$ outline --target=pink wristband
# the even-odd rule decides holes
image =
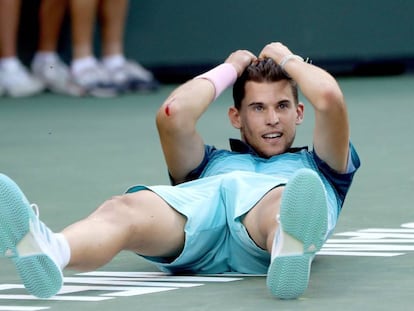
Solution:
[[[228,63],[224,63],[214,68],[207,72],[195,77],[194,79],[206,79],[213,83],[215,90],[215,95],[214,100],[218,98],[219,96],[225,89],[234,84],[237,78],[237,72],[233,65]]]

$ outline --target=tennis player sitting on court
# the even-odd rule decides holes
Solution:
[[[355,172],[360,165],[358,156],[349,140],[349,126],[346,106],[340,89],[334,78],[322,69],[305,62],[280,43],[272,43],[265,46],[257,59],[251,52],[239,50],[231,54],[223,64],[177,88],[162,105],[157,114],[157,124],[163,150],[173,186],[133,186],[125,194],[106,201],[90,216],[64,229],[62,233],[54,234],[38,219],[37,214],[14,182],[2,174],[0,180],[0,251],[13,260],[25,286],[30,293],[39,297],[49,297],[56,294],[62,287],[62,269],[93,270],[107,263],[122,250],[133,251],[155,264],[163,271],[174,273],[216,273],[235,272],[251,274],[267,273],[267,286],[272,294],[283,299],[296,298],[304,292],[308,285],[311,261],[333,230]],[[230,140],[232,151],[218,149],[205,143],[196,130],[197,121],[217,96],[234,82],[234,107],[230,108],[228,114],[231,124],[241,132],[241,140]],[[296,126],[303,121],[304,105],[298,101],[297,84],[316,112],[312,152],[302,148],[292,148]]]

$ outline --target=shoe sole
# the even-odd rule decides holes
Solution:
[[[8,96],[12,98],[18,98],[34,96],[42,93],[45,89],[46,88],[42,86],[34,89],[22,91],[18,91],[7,89],[5,90],[4,95]]]
[[[48,298],[54,295],[59,291],[63,284],[63,276],[61,270],[53,261],[50,257],[42,253],[25,256],[19,256],[17,246],[22,239],[29,234],[31,219],[37,218],[26,198],[17,185],[11,179],[0,173],[0,254],[7,257],[11,258],[24,285],[30,294],[40,298]]]
[[[300,169],[287,184],[283,193],[281,201],[280,216],[280,226],[282,237],[287,235],[299,241],[303,244],[303,254],[279,254],[274,258],[269,267],[267,277],[267,284],[268,288],[273,295],[281,299],[295,299],[304,293],[308,286],[311,262],[316,252],[323,246],[327,229],[327,207],[325,191],[322,182],[316,173],[308,169]]]
[[[85,94],[88,94],[94,97],[103,98],[112,98],[118,96],[118,93],[116,89],[112,89],[100,88],[97,87],[97,88],[90,89],[85,92]]]

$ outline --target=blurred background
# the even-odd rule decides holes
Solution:
[[[153,72],[161,83],[177,83],[223,61],[228,54],[237,49],[248,49],[257,54],[265,44],[274,41],[282,41],[295,53],[312,59],[314,63],[326,69],[335,75],[382,75],[397,74],[414,71],[414,29],[413,25],[414,1],[404,0],[387,1],[383,0],[314,0],[288,1],[266,0],[245,0],[233,1],[225,0],[195,1],[190,0],[172,1],[165,0],[151,1],[130,0],[125,38],[126,56],[140,60],[138,61]],[[41,0],[23,0],[22,16],[19,32],[19,54],[24,63],[29,63],[36,48],[38,27],[38,8]],[[66,21],[62,33],[59,45],[59,51],[65,61],[70,59],[70,44],[69,21]],[[96,50],[99,55],[99,40],[96,40]]]

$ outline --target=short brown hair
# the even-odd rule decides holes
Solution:
[[[275,82],[283,80],[287,80],[290,82],[294,99],[296,105],[298,102],[298,90],[297,83],[286,75],[283,71],[281,67],[276,64],[271,58],[265,58],[256,61],[249,65],[244,71],[241,75],[236,81],[233,87],[233,96],[234,104],[235,108],[239,110],[241,107],[241,103],[245,95],[245,86],[246,82],[250,81],[259,82]]]

